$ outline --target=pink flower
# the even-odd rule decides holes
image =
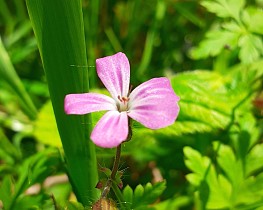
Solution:
[[[73,114],[80,115],[103,110],[108,110],[104,116],[100,119],[91,134],[91,138],[94,143],[100,147],[109,148],[116,147],[128,138],[128,119],[129,117],[139,122],[150,129],[159,129],[173,124],[179,113],[179,108],[178,104],[179,98],[174,92],[167,78],[155,78],[143,83],[137,87],[129,94],[130,72],[130,67],[129,62],[125,54],[120,52],[114,55],[105,57],[96,60],[96,66],[98,75],[101,80],[110,93],[112,97],[107,96],[102,94],[94,93],[72,94],[66,95],[65,100],[64,107],[66,114]]]

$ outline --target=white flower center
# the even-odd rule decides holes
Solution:
[[[128,111],[128,107],[129,101],[130,99],[128,97],[122,96],[124,97],[118,96],[119,101],[117,103],[117,107],[119,112]]]

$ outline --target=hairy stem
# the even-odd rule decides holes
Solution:
[[[121,144],[117,147],[116,152],[116,153],[114,162],[111,175],[110,178],[113,180],[115,180],[115,177],[118,170],[120,160],[121,152]]]
[[[108,180],[107,181],[105,186],[102,192],[101,196],[102,198],[106,198],[108,193],[109,193],[111,186],[112,188],[112,183],[114,182],[116,174],[117,174],[118,169],[120,160],[121,152],[121,144],[117,147],[116,152],[115,158],[111,174]]]

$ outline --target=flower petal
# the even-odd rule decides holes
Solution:
[[[128,133],[128,117],[126,112],[110,111],[109,111],[100,119],[95,127],[92,132],[91,137],[92,141],[98,146],[106,148],[111,148],[116,147],[121,143],[127,139]]]
[[[179,97],[175,94],[168,79],[166,78],[155,78],[143,83],[132,91],[129,98],[130,98],[129,109],[128,116],[139,122],[145,126],[152,129],[157,129],[165,127],[173,124],[178,115],[179,111],[179,106],[177,102],[179,101]]]
[[[96,62],[96,66],[98,75],[101,80],[112,96],[116,101],[118,100],[118,96],[127,96],[129,90],[130,74],[130,67],[129,62],[125,54],[120,52],[119,53],[109,56],[102,58],[97,59]]]
[[[85,114],[98,111],[107,110],[117,110],[116,104],[114,100],[111,98],[105,95],[94,93],[86,93],[82,94],[67,94],[64,100],[64,109],[66,114],[76,114],[78,115]]]

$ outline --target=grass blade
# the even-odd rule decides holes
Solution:
[[[26,91],[20,79],[15,70],[13,65],[0,37],[0,78],[9,85],[19,98],[23,111],[27,114],[29,118],[34,119],[36,118],[37,114],[37,110],[30,97]]]
[[[78,199],[81,202],[86,206],[90,204],[90,201],[97,198],[97,191],[95,188],[98,180],[95,148],[93,144],[89,139],[91,121],[90,117],[76,116],[69,116],[64,113],[64,98],[66,94],[73,93],[88,92],[88,73],[86,68],[80,68],[77,66],[87,66],[83,21],[80,0],[28,0],[26,1],[30,17],[38,43],[40,52],[46,75],[53,107],[60,135],[65,153],[70,179]]]

